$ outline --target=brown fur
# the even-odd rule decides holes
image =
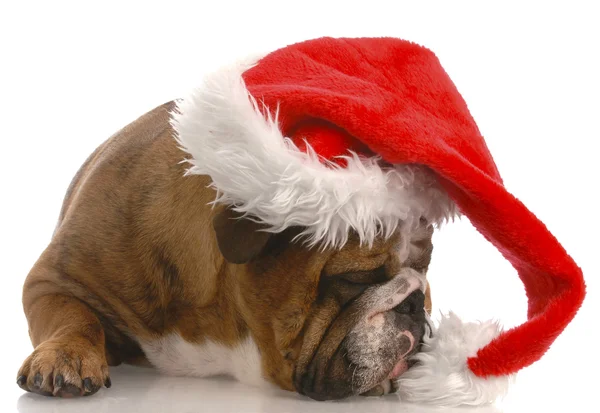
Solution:
[[[427,233],[420,242],[426,254],[411,257],[410,262],[389,264],[394,240],[380,241],[371,249],[361,247],[354,239],[340,251],[310,250],[290,240],[297,234],[293,229],[280,234],[252,238],[256,228],[247,224],[227,225],[232,212],[221,206],[213,209],[208,205],[215,195],[206,176],[184,176],[186,165],[180,162],[186,155],[178,149],[168,122],[173,102],[155,109],[114,135],[90,156],[75,177],[67,193],[54,236],[28,276],[24,286],[23,304],[35,350],[20,369],[18,381],[22,388],[44,394],[62,396],[93,394],[103,384],[110,384],[107,365],[145,362],[137,341],[154,339],[176,330],[186,341],[200,343],[208,339],[232,346],[251,333],[260,349],[266,378],[284,389],[295,390],[294,376],[310,363],[310,348],[316,348],[330,323],[347,301],[359,293],[360,285],[340,283],[336,276],[348,273],[366,283],[387,277],[401,265],[411,265],[423,273],[429,264],[431,233]],[[385,264],[386,272],[375,274],[371,271]],[[425,308],[432,308],[428,288]]]

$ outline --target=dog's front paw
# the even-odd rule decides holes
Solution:
[[[47,396],[66,397],[66,398],[91,395],[95,393],[104,385],[108,388],[111,384],[104,352],[94,347],[87,340],[78,337],[70,339],[50,340],[40,344],[24,362],[18,373],[17,383],[22,389]]]

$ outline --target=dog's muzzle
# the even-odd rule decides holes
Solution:
[[[424,307],[424,282],[421,274],[408,268],[402,270],[399,274],[388,282],[370,287],[342,312],[331,324],[307,368],[295,374],[295,385],[299,392],[317,400],[339,399],[353,395],[375,392],[387,393],[394,390],[392,382],[409,368],[408,358],[418,351],[419,345],[425,332],[426,319]]]

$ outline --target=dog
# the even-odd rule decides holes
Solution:
[[[259,221],[241,215],[229,206],[212,204],[216,196],[209,175],[186,175],[185,156],[175,139],[169,116],[177,104],[171,101],[147,113],[108,139],[86,160],[68,188],[52,240],[28,274],[23,289],[23,305],[34,350],[18,370],[17,383],[24,390],[48,396],[67,397],[92,395],[104,386],[110,387],[109,367],[123,363],[154,366],[166,374],[198,376],[226,375],[255,386],[275,386],[319,400],[339,399],[355,395],[379,395],[394,392],[394,380],[410,367],[410,357],[418,352],[427,328],[432,296],[425,276],[431,259],[433,226],[424,220],[408,239],[399,232],[364,246],[353,233],[342,249],[310,247],[297,238],[303,228],[290,228],[278,233],[266,232]]]

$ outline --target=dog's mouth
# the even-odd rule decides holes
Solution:
[[[407,371],[418,363],[418,362],[413,356],[419,352],[423,343],[423,336],[421,339],[405,356],[400,358],[396,363],[385,380],[376,385],[372,388],[360,394],[360,396],[375,397],[397,392],[399,387],[398,384],[398,379]],[[430,318],[426,316],[425,319],[425,330],[423,335],[430,337],[432,336],[433,326]]]
[[[415,326],[414,331],[385,329],[381,330],[369,329],[355,331],[348,335],[331,359],[327,360],[317,358],[301,376],[296,389],[301,393],[317,400],[327,400],[345,398],[353,395],[372,396],[380,396],[397,391],[396,381],[413,365],[412,356],[419,351],[422,334]],[[394,315],[386,314],[389,319]]]
[[[411,342],[411,348],[408,353],[400,357],[385,379],[370,389],[360,394],[360,396],[373,397],[377,397],[396,392],[398,391],[398,379],[407,371],[418,363],[418,361],[412,357],[421,350],[421,346],[423,342],[423,336],[418,343]],[[430,336],[433,328],[431,321],[428,317],[425,318],[426,326],[424,334]]]
[[[397,379],[416,363],[409,358],[418,351],[418,344],[416,345],[414,338],[410,332],[404,332],[401,334],[407,338],[410,343],[407,351],[399,357],[391,369],[383,370],[385,371],[390,371],[385,375],[385,379],[368,390],[359,394],[362,396],[367,396],[371,397],[376,396],[381,396],[387,394],[397,392]]]
[[[383,381],[367,391],[360,394],[360,396],[371,397],[379,397],[387,394],[394,393],[398,390],[397,380],[417,362],[408,358],[401,358],[394,366],[388,375]]]

